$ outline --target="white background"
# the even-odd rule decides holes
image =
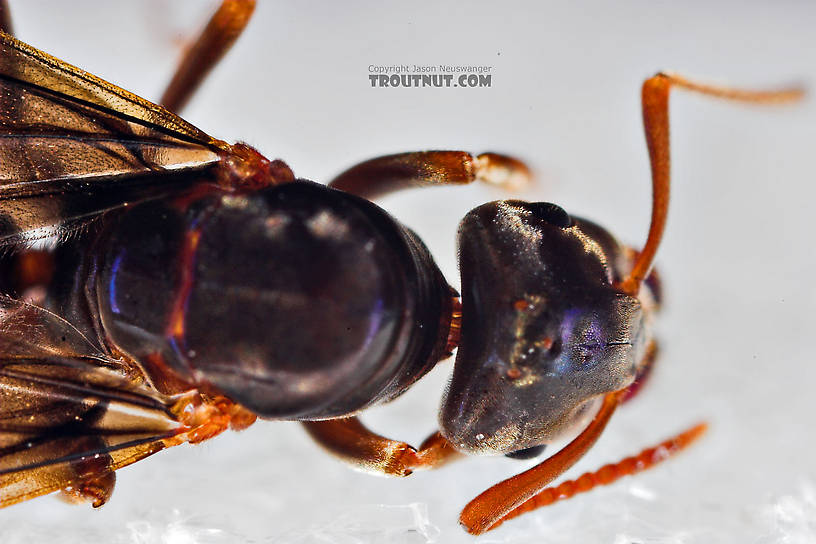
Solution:
[[[263,0],[247,32],[184,113],[186,118],[217,138],[248,141],[269,156],[285,158],[298,175],[324,182],[351,164],[378,154],[436,148],[507,152],[527,160],[537,173],[536,185],[518,198],[559,202],[568,212],[596,220],[628,243],[643,243],[649,215],[648,169],[639,113],[641,81],[660,68],[753,88],[801,80],[816,92],[816,6],[806,2],[631,2],[627,3],[465,2],[304,2]],[[575,475],[637,451],[703,418],[711,423],[711,432],[700,444],[655,470],[511,522],[478,542],[811,542],[816,540],[816,468],[813,461],[814,368],[814,167],[816,115],[813,98],[793,107],[747,107],[677,92],[672,99],[674,193],[666,239],[659,255],[667,302],[658,327],[663,349],[653,380],[641,396],[618,412],[600,442],[570,474]],[[530,465],[505,459],[477,458],[398,481],[356,473],[318,450],[295,423],[260,423],[244,433],[228,433],[204,445],[176,447],[121,471],[114,498],[99,512],[44,497],[0,512],[0,539],[4,542],[256,542],[473,542],[455,523],[461,506],[486,487]],[[67,2],[11,2],[18,37],[150,99],[156,99],[172,72],[185,40],[206,20],[212,1]],[[384,199],[382,204],[426,239],[450,283],[458,285],[454,240],[457,221],[474,205],[507,196],[484,186],[409,192]],[[491,89],[371,89],[367,76],[369,64],[484,64],[494,66]],[[435,413],[450,366],[444,364],[393,405],[372,411],[365,420],[384,433],[416,443],[435,428]]]

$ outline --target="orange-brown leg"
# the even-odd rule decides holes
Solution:
[[[160,104],[171,111],[176,112],[181,110],[210,71],[233,45],[246,26],[255,8],[256,0],[224,0],[194,44],[187,52],[161,99]]]
[[[13,35],[13,29],[11,17],[9,8],[7,0],[0,0],[0,31],[4,32],[8,34]]]
[[[53,254],[39,250],[21,250],[11,254],[0,255],[0,293],[23,299],[28,302],[36,304],[44,294],[45,287],[50,284],[54,268]]]
[[[98,508],[104,505],[111,497],[115,486],[116,478],[115,472],[109,471],[100,476],[81,481],[78,485],[65,488],[61,490],[61,497],[68,502],[73,503],[77,503],[90,502],[94,508]]]
[[[105,504],[111,497],[115,486],[116,478],[114,471],[110,469],[112,460],[108,453],[99,453],[92,455],[77,457],[65,463],[66,479],[73,483],[61,490],[61,496],[64,500],[74,503],[90,502],[94,508],[98,508]],[[63,455],[81,451],[104,451],[106,444],[104,438],[97,436],[78,437],[69,443],[69,450],[61,452]]]
[[[659,73],[653,77],[645,81],[642,88],[642,112],[651,168],[653,195],[652,216],[647,240],[643,249],[639,252],[629,276],[622,281],[619,287],[625,293],[636,296],[644,279],[648,276],[664,231],[668,210],[670,187],[670,151],[669,128],[669,93],[672,87],[678,87],[717,97],[753,103],[778,103],[791,101],[803,97],[802,89],[792,89],[777,91],[746,91],[697,83],[675,74]]]
[[[614,464],[608,464],[593,472],[587,472],[575,480],[567,480],[556,486],[546,488],[537,495],[522,504],[507,514],[487,529],[492,530],[505,521],[540,507],[546,506],[560,500],[566,500],[577,494],[589,491],[597,486],[606,485],[613,483],[623,476],[631,475],[648,469],[672,456],[696,441],[706,431],[707,425],[702,423],[692,427],[665,441],[653,447],[645,449],[635,456],[628,457]]]
[[[25,250],[15,255],[14,270],[15,287],[17,291],[21,293],[30,288],[36,286],[46,286],[50,284],[54,272],[55,266],[53,253],[40,250]]]
[[[407,476],[417,469],[434,468],[461,456],[439,433],[434,433],[423,442],[419,449],[415,449],[406,443],[389,439],[374,433],[368,429],[355,417],[323,421],[303,422],[305,428],[314,440],[340,459],[368,472],[396,476]]]
[[[329,183],[330,187],[368,198],[373,198],[405,188],[454,184],[466,184],[476,181],[483,181],[510,189],[518,189],[530,182],[530,170],[524,163],[514,158],[494,153],[484,153],[475,157],[469,153],[461,151],[424,151],[403,153],[379,157],[360,163],[343,172]]]

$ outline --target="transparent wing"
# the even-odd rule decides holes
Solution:
[[[113,435],[78,434],[70,436],[49,436],[37,435],[22,440],[15,446],[0,448],[0,508],[61,490],[80,486],[89,481],[97,479],[164,449],[167,439],[155,434],[148,433],[132,435],[121,434]]]
[[[65,233],[86,223],[99,213],[133,202],[182,190],[202,177],[229,152],[228,144],[214,139],[167,110],[23,43],[6,34],[0,33],[0,246],[24,242]]]
[[[0,296],[0,507],[69,487],[76,486],[145,457],[177,442],[169,440],[187,429],[177,419],[171,410],[173,399],[160,395],[148,385],[138,368],[106,356],[69,323],[43,309],[8,297]]]

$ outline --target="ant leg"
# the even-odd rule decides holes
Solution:
[[[379,157],[360,163],[343,172],[329,183],[329,187],[337,189],[367,198],[374,198],[397,190],[414,187],[454,184],[467,184],[479,180],[511,189],[518,189],[528,184],[531,176],[529,168],[522,162],[514,158],[494,153],[484,153],[475,157],[469,153],[461,151],[425,151],[403,153]]]
[[[415,449],[406,443],[389,439],[374,433],[364,426],[356,416],[348,418],[320,421],[303,421],[303,425],[312,438],[331,453],[343,460],[365,471],[392,476],[407,476],[417,469],[437,467],[462,455],[458,452],[437,432],[428,437],[419,448]]]
[[[25,249],[3,257],[0,261],[0,286],[0,292],[20,299],[31,304],[41,305],[46,293],[46,287],[50,284],[55,268],[55,261],[54,254],[49,251]]]
[[[0,31],[7,33],[5,34],[13,35],[13,27],[11,19],[11,16],[7,0],[0,0]]]
[[[109,500],[113,493],[116,481],[116,474],[111,468],[112,459],[108,453],[102,453],[85,456],[69,455],[85,451],[103,451],[107,444],[103,437],[90,435],[69,440],[62,444],[58,441],[54,445],[54,450],[62,446],[62,455],[75,458],[68,460],[63,474],[59,474],[71,484],[61,490],[61,498],[72,503],[79,503],[90,502],[94,508],[99,508]]]
[[[113,492],[115,486],[116,478],[115,472],[108,471],[99,476],[82,480],[78,485],[67,488],[61,490],[61,498],[70,503],[77,503],[90,502],[94,508],[98,508],[104,505],[110,498]]]
[[[256,4],[255,0],[224,0],[192,47],[188,50],[161,99],[160,104],[170,111],[177,112],[183,108],[205,77],[230,48],[243,31],[252,15]]]
[[[777,91],[748,91],[702,84],[687,79],[679,75],[667,73],[660,73],[645,81],[642,87],[642,114],[650,161],[652,181],[652,215],[646,243],[638,255],[629,276],[620,283],[619,288],[626,294],[637,296],[641,284],[648,275],[662,238],[668,212],[670,185],[669,95],[671,87],[677,87],[707,95],[733,100],[754,103],[781,103],[800,99],[804,94],[801,89],[794,88]]]
[[[520,505],[501,518],[486,530],[491,530],[497,527],[503,522],[540,507],[549,505],[559,500],[568,499],[577,494],[589,491],[597,486],[611,484],[623,476],[632,475],[650,468],[674,455],[694,442],[706,431],[707,427],[705,423],[700,423],[653,447],[645,449],[635,456],[628,457],[616,463],[606,465],[594,472],[585,473],[575,480],[567,480],[556,486],[545,488],[538,494]]]

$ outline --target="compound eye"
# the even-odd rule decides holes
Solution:
[[[554,226],[561,228],[569,228],[572,224],[572,220],[568,213],[562,208],[556,204],[545,202],[540,202],[536,203],[527,203],[526,207],[530,211],[538,218]]]
[[[525,460],[532,459],[541,455],[545,449],[545,445],[538,445],[505,454],[506,457],[514,459]]]

